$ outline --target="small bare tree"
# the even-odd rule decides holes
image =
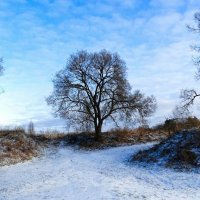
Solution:
[[[182,111],[184,112],[188,112],[190,106],[194,104],[195,100],[200,97],[200,93],[199,93],[194,89],[185,89],[181,91],[180,99],[181,97],[183,106],[181,106]],[[194,20],[196,24],[196,26],[188,26],[188,29],[195,33],[199,34],[200,36],[200,11],[194,14]],[[200,78],[200,56],[197,56],[194,60],[194,64],[197,65],[196,79],[199,80]],[[198,45],[192,47],[196,52],[200,52],[200,44],[196,44]]]
[[[126,66],[124,61],[115,53],[113,54],[105,50],[101,51],[96,53],[89,53],[86,51],[80,51],[75,54],[71,55],[65,68],[57,73],[53,81],[54,85],[54,91],[47,99],[47,103],[53,106],[55,110],[55,114],[65,119],[72,124],[75,123],[76,125],[83,126],[92,127],[95,132],[96,140],[100,139],[102,128],[104,121],[110,119],[117,123],[119,119],[121,121],[125,119],[130,120],[139,115],[143,119],[153,113],[157,107],[154,96],[146,97],[138,90],[133,93],[131,92],[131,88],[126,77]]]
[[[34,124],[31,120],[28,125],[28,134],[32,135],[35,134]]]

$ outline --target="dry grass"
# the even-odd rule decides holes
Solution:
[[[79,133],[71,133],[65,134],[67,133],[53,132],[45,132],[35,135],[30,136],[36,141],[41,144],[46,145],[71,145],[86,149],[98,149],[110,147],[120,146],[125,145],[129,145],[154,141],[159,141],[167,137],[167,133],[161,133],[158,131],[153,131],[150,129],[139,128],[139,129],[132,130],[124,129],[113,129],[110,131],[102,133],[102,136],[100,141],[95,141],[94,133],[85,133],[87,132]]]
[[[36,142],[41,145],[46,146],[56,146],[60,145],[61,142],[64,141],[67,134],[65,133],[60,132],[56,131],[44,131],[46,132],[42,132],[35,134],[30,135],[31,138]]]
[[[0,166],[12,164],[19,162],[20,162],[31,159],[31,158],[39,155],[39,145],[28,135],[26,135],[24,130],[23,129],[19,129],[11,130],[7,129],[9,130],[0,130]]]

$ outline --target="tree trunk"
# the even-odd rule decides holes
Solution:
[[[102,139],[101,135],[102,127],[102,122],[99,122],[98,125],[95,126],[95,140],[97,141],[101,141]]]

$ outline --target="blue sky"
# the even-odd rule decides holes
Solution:
[[[0,125],[25,125],[31,120],[36,124],[38,128],[54,128],[64,127],[64,122],[53,117],[51,108],[46,105],[45,98],[52,92],[52,79],[56,71],[64,67],[67,59],[70,54],[82,49],[90,51],[98,51],[102,49],[106,49],[120,54],[121,58],[125,60],[128,68],[128,77],[133,89],[139,89],[147,95],[153,94],[157,99],[158,105],[158,109],[154,116],[150,118],[151,125],[160,122],[170,115],[174,107],[179,101],[179,96],[181,88],[197,88],[198,83],[194,80],[194,76],[196,68],[192,62],[192,57],[196,53],[191,50],[190,46],[200,40],[197,36],[187,30],[186,24],[193,24],[193,14],[200,9],[200,1],[194,0],[99,0],[96,1],[71,0],[0,0],[0,57],[3,57],[5,69],[4,75],[0,79],[0,87],[4,89],[4,93],[0,95]]]

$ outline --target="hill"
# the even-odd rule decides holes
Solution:
[[[181,168],[190,169],[196,167],[200,167],[200,130],[190,129],[192,130],[187,130],[175,133],[168,138],[164,140],[150,149],[138,152],[137,154],[133,156],[132,160],[135,161],[139,161],[145,163],[155,163],[168,167]]]
[[[6,130],[0,131],[0,166],[12,164],[19,162],[20,162],[31,159],[31,158],[39,155],[39,147],[40,147],[29,135],[25,134],[26,133],[22,130],[21,129],[17,130]]]

